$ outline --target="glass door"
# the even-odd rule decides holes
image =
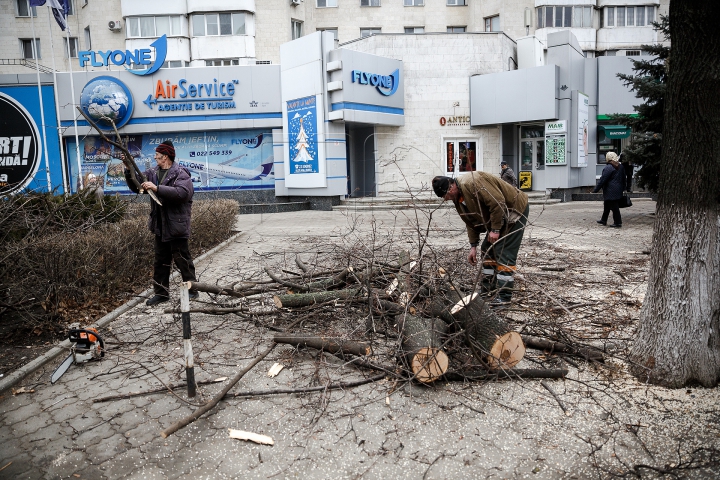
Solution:
[[[520,126],[520,174],[519,179],[522,184],[531,185],[533,189],[537,189],[539,185],[544,180],[545,160],[544,126]],[[527,183],[527,175],[523,175],[522,172],[530,172],[530,181]]]
[[[468,172],[477,170],[477,141],[453,140],[445,140],[445,156],[446,174],[449,176],[456,174]]]

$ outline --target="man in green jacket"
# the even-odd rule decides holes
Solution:
[[[477,249],[480,239],[480,234],[486,234],[481,246],[483,267],[482,272],[482,292],[489,295],[497,292],[497,296],[490,303],[494,306],[503,306],[510,303],[514,286],[514,275],[517,257],[529,212],[528,195],[499,178],[483,172],[470,172],[455,179],[443,176],[433,177],[432,188],[437,196],[453,202],[460,217],[466,224],[470,247],[468,261],[473,265],[477,264]]]

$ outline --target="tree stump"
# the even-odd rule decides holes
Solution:
[[[507,323],[497,316],[482,299],[477,291],[464,297],[448,309],[437,301],[432,304],[431,309],[433,314],[446,321],[451,318],[459,324],[466,332],[466,342],[472,350],[480,353],[492,369],[514,367],[525,356],[525,348],[521,336],[516,332],[511,331]]]
[[[441,350],[442,338],[447,329],[447,325],[439,319],[418,317],[407,314],[399,325],[402,341],[402,352],[409,369],[417,380],[424,383],[429,383],[439,378],[447,371],[449,362],[446,353]]]

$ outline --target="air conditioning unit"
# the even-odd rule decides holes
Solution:
[[[122,24],[121,20],[113,20],[115,21],[110,21],[108,22],[108,26],[109,30],[116,32],[118,32],[122,30]]]
[[[296,6],[300,5],[300,4],[302,0],[291,0],[291,4],[292,6]]]

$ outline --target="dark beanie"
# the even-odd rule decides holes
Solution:
[[[450,187],[452,180],[451,178],[444,176],[435,176],[432,181],[432,186],[435,193],[438,197],[444,197]]]
[[[175,151],[173,143],[169,140],[163,142],[156,148],[156,152],[166,155],[174,162],[175,156]]]

